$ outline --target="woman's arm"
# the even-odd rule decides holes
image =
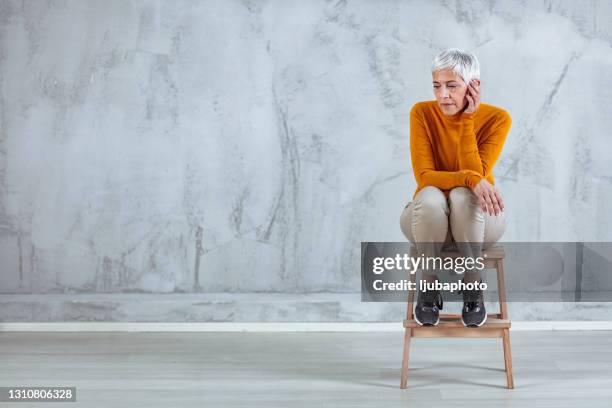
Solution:
[[[435,167],[435,161],[430,140],[427,134],[423,119],[416,105],[412,109],[410,115],[410,145],[412,165],[415,178],[418,185],[426,185],[435,186],[441,189],[447,190],[459,186],[463,186],[473,188],[483,176],[477,172],[471,169],[463,169],[459,171],[452,172],[448,171],[437,171]]]
[[[463,121],[461,137],[459,145],[458,160],[460,169],[468,169],[473,170],[486,177],[490,174],[501,153],[506,138],[509,132],[511,125],[511,118],[507,112],[503,111],[495,120],[490,129],[484,137],[482,143],[478,145],[474,128],[474,124],[473,113],[469,114],[463,113],[462,117]]]
[[[501,152],[506,137],[511,125],[511,118],[504,110],[493,122],[490,129],[486,129],[483,141],[479,147],[473,127],[473,115],[476,111],[480,103],[480,80],[471,80],[466,95],[468,105],[464,112],[463,128],[460,137],[458,165],[462,168],[470,168],[480,172],[484,177],[471,189],[479,200],[482,210],[496,216],[505,209],[499,190],[489,183],[485,177],[489,175]]]

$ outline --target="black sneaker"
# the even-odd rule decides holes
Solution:
[[[422,326],[436,326],[439,322],[439,310],[443,308],[443,303],[441,294],[438,290],[429,291],[419,292],[417,303],[415,307],[414,316],[416,322]]]
[[[462,291],[463,295],[462,321],[465,327],[481,327],[486,321],[487,315],[484,303],[484,296],[482,290],[478,289],[479,290],[468,290]]]

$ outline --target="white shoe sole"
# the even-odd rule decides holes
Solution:
[[[413,316],[415,321],[421,326],[426,326],[421,322],[419,321],[415,313]],[[439,315],[437,320],[433,325],[433,326],[437,326],[440,320]],[[430,326],[432,325],[427,325]]]
[[[485,317],[484,319],[481,323],[476,326],[476,327],[480,327],[485,323],[487,319],[487,315],[485,313]],[[472,325],[473,326],[468,326],[463,320],[463,316],[461,320],[463,324],[466,327],[475,327]]]

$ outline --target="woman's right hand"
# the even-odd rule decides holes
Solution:
[[[504,210],[503,202],[498,190],[483,177],[476,186],[472,190],[479,200],[482,210],[492,215],[497,215]]]

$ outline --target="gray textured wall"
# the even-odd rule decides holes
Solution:
[[[415,187],[409,161],[408,116],[413,102],[432,98],[429,69],[433,56],[444,47],[457,46],[474,50],[481,60],[483,100],[509,110],[514,123],[495,173],[508,210],[507,241],[612,241],[612,168],[609,164],[612,86],[612,2],[606,1],[441,1],[14,1],[0,0],[0,283],[2,320],[347,320],[401,318],[400,305],[359,305],[359,254],[361,241],[401,241],[398,216]],[[531,312],[515,307],[515,316],[533,317]],[[576,305],[561,305],[576,314]]]

